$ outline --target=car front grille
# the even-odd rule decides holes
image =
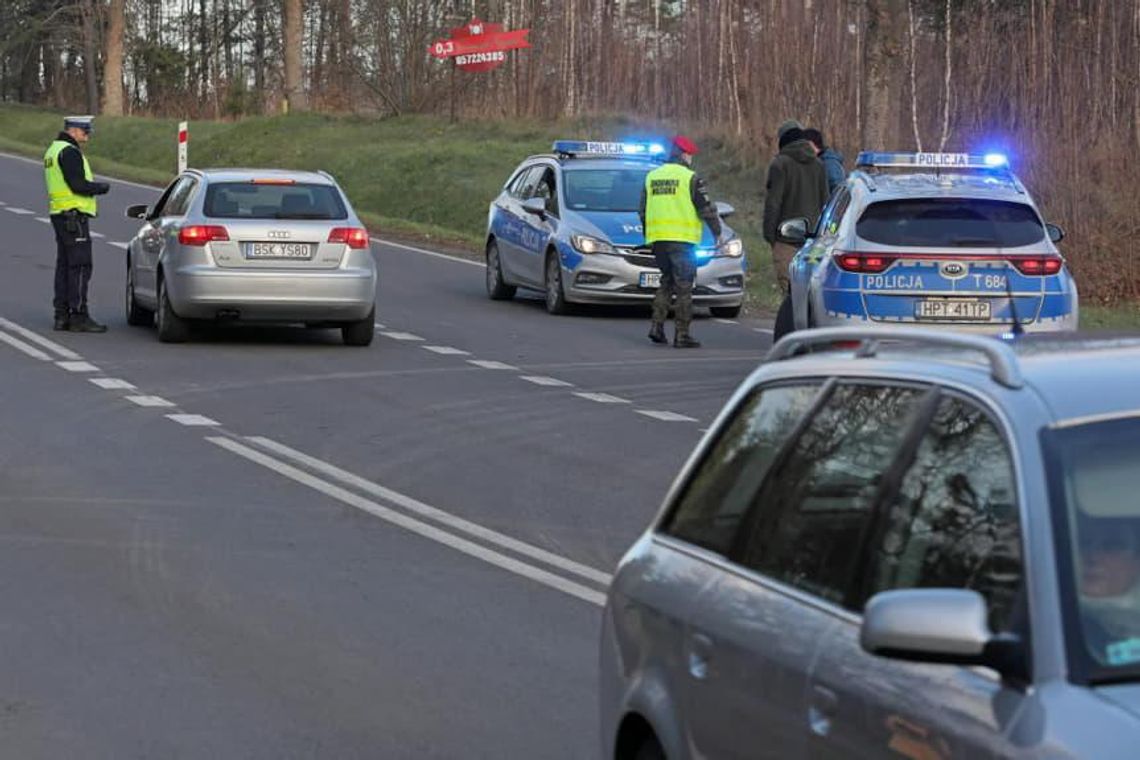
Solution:
[[[636,266],[643,267],[657,267],[656,260],[650,248],[646,247],[633,248],[619,247],[618,252],[626,261]]]

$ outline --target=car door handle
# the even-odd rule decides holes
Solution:
[[[833,720],[838,711],[839,703],[838,696],[835,691],[822,685],[814,684],[810,690],[810,701],[808,709],[808,717],[809,725],[813,733],[819,736],[825,736],[830,733]]]
[[[691,676],[699,681],[708,678],[712,652],[714,647],[712,639],[705,634],[695,633],[690,636],[688,651],[688,668]]]

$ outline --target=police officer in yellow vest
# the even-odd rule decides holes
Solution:
[[[701,344],[689,334],[692,315],[692,291],[696,273],[695,249],[703,237],[703,224],[707,225],[719,241],[722,231],[719,215],[705,192],[704,183],[690,167],[698,149],[691,139],[678,135],[672,139],[672,151],[668,162],[647,174],[639,211],[647,243],[651,245],[662,278],[653,301],[652,323],[649,338],[655,343],[666,343],[664,324],[674,297],[675,329],[674,346],[678,348],[696,348]]]
[[[44,157],[45,179],[57,248],[53,303],[55,312],[54,329],[78,332],[105,332],[107,328],[93,320],[88,313],[87,294],[93,266],[89,219],[97,215],[96,196],[106,194],[111,187],[106,183],[94,182],[91,168],[81,149],[88,141],[93,129],[92,116],[70,116],[64,120],[64,129],[49,147]]]

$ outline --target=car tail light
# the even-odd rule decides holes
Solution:
[[[277,178],[256,178],[251,180],[250,179],[251,184],[260,185],[291,185],[295,184],[295,180],[291,179]]]
[[[363,249],[368,247],[369,243],[369,238],[367,230],[363,228],[338,227],[331,230],[328,240],[331,243],[343,243],[352,249]]]
[[[188,246],[203,246],[209,242],[222,241],[230,241],[226,227],[214,225],[193,225],[181,228],[179,232],[179,243]]]
[[[849,272],[874,274],[883,272],[891,266],[898,257],[893,255],[887,255],[875,253],[859,253],[836,251],[833,255],[835,261],[840,268]]]
[[[1063,260],[1058,256],[1050,255],[1042,256],[1025,256],[1008,258],[1009,263],[1017,269],[1022,275],[1031,276],[1045,276],[1058,274],[1063,265]]]

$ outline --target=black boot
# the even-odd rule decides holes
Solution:
[[[59,311],[57,310],[54,315],[53,330],[58,331],[67,331],[69,328],[69,316],[67,311]]]
[[[663,324],[661,323],[654,322],[651,326],[648,336],[651,341],[657,344],[663,344],[667,343],[667,339],[665,333]]]
[[[86,312],[71,315],[69,329],[72,332],[99,333],[104,333],[108,330],[105,325],[98,323],[90,317]]]
[[[687,333],[680,333],[675,336],[673,344],[674,348],[699,348],[702,344]]]

